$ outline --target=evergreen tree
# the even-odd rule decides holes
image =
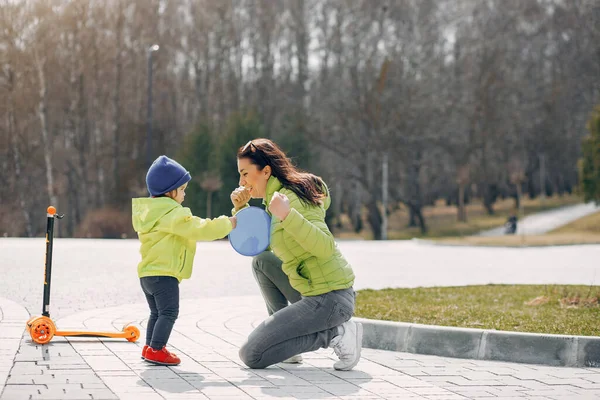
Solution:
[[[590,135],[583,139],[582,148],[582,158],[580,161],[580,174],[581,186],[585,201],[594,201],[600,205],[600,106],[597,106],[592,115],[588,123],[588,128]]]
[[[237,170],[237,160],[236,155],[238,149],[249,141],[253,139],[264,137],[264,130],[258,117],[252,112],[236,114],[231,117],[221,137],[219,149],[220,176],[222,181],[222,187],[220,191],[215,194],[214,203],[214,215],[230,215],[232,207],[230,199],[230,195],[233,190],[238,187],[239,181],[239,174]],[[258,200],[252,200],[250,205],[260,206],[261,202]]]
[[[189,207],[195,215],[202,217],[208,217],[207,212],[207,204],[208,192],[203,189],[203,183],[206,178],[219,171],[218,155],[216,151],[217,147],[214,142],[211,136],[210,129],[205,125],[199,125],[194,131],[187,136],[181,153],[179,162],[190,171],[192,178],[186,190],[186,198],[184,206]],[[214,211],[212,215],[214,218]]]

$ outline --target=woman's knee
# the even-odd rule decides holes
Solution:
[[[253,269],[263,272],[267,272],[268,270],[275,269],[281,269],[282,262],[270,251],[265,251],[252,258],[252,265]]]
[[[260,257],[262,256],[260,255],[253,257],[252,262],[252,268],[255,270],[260,270],[261,268],[262,262]]]
[[[261,369],[267,367],[261,364],[262,355],[260,352],[252,342],[246,341],[241,347],[239,351],[239,356],[242,362],[250,368],[253,369]]]

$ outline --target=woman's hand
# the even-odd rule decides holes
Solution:
[[[269,204],[268,208],[272,215],[276,216],[278,218],[282,221],[287,217],[290,212],[290,206],[289,199],[285,195],[278,192],[275,192]]]
[[[235,229],[237,225],[237,217],[235,216],[231,216],[233,217],[229,217],[229,219],[232,225],[232,229]]]
[[[234,207],[236,211],[240,209],[246,205],[249,201],[251,197],[249,190],[242,186],[237,188],[231,193],[230,198]]]

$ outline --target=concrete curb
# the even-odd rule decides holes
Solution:
[[[363,324],[363,347],[376,349],[459,358],[571,367],[600,367],[600,337],[539,334],[477,329],[436,326],[355,318]]]

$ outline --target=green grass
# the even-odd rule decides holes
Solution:
[[[600,336],[600,307],[597,302],[600,295],[600,286],[554,285],[482,285],[484,286],[444,287],[406,289],[358,290],[356,316],[365,318],[423,324],[523,332],[593,336]],[[537,298],[543,300],[541,305],[529,305],[525,304]]]

